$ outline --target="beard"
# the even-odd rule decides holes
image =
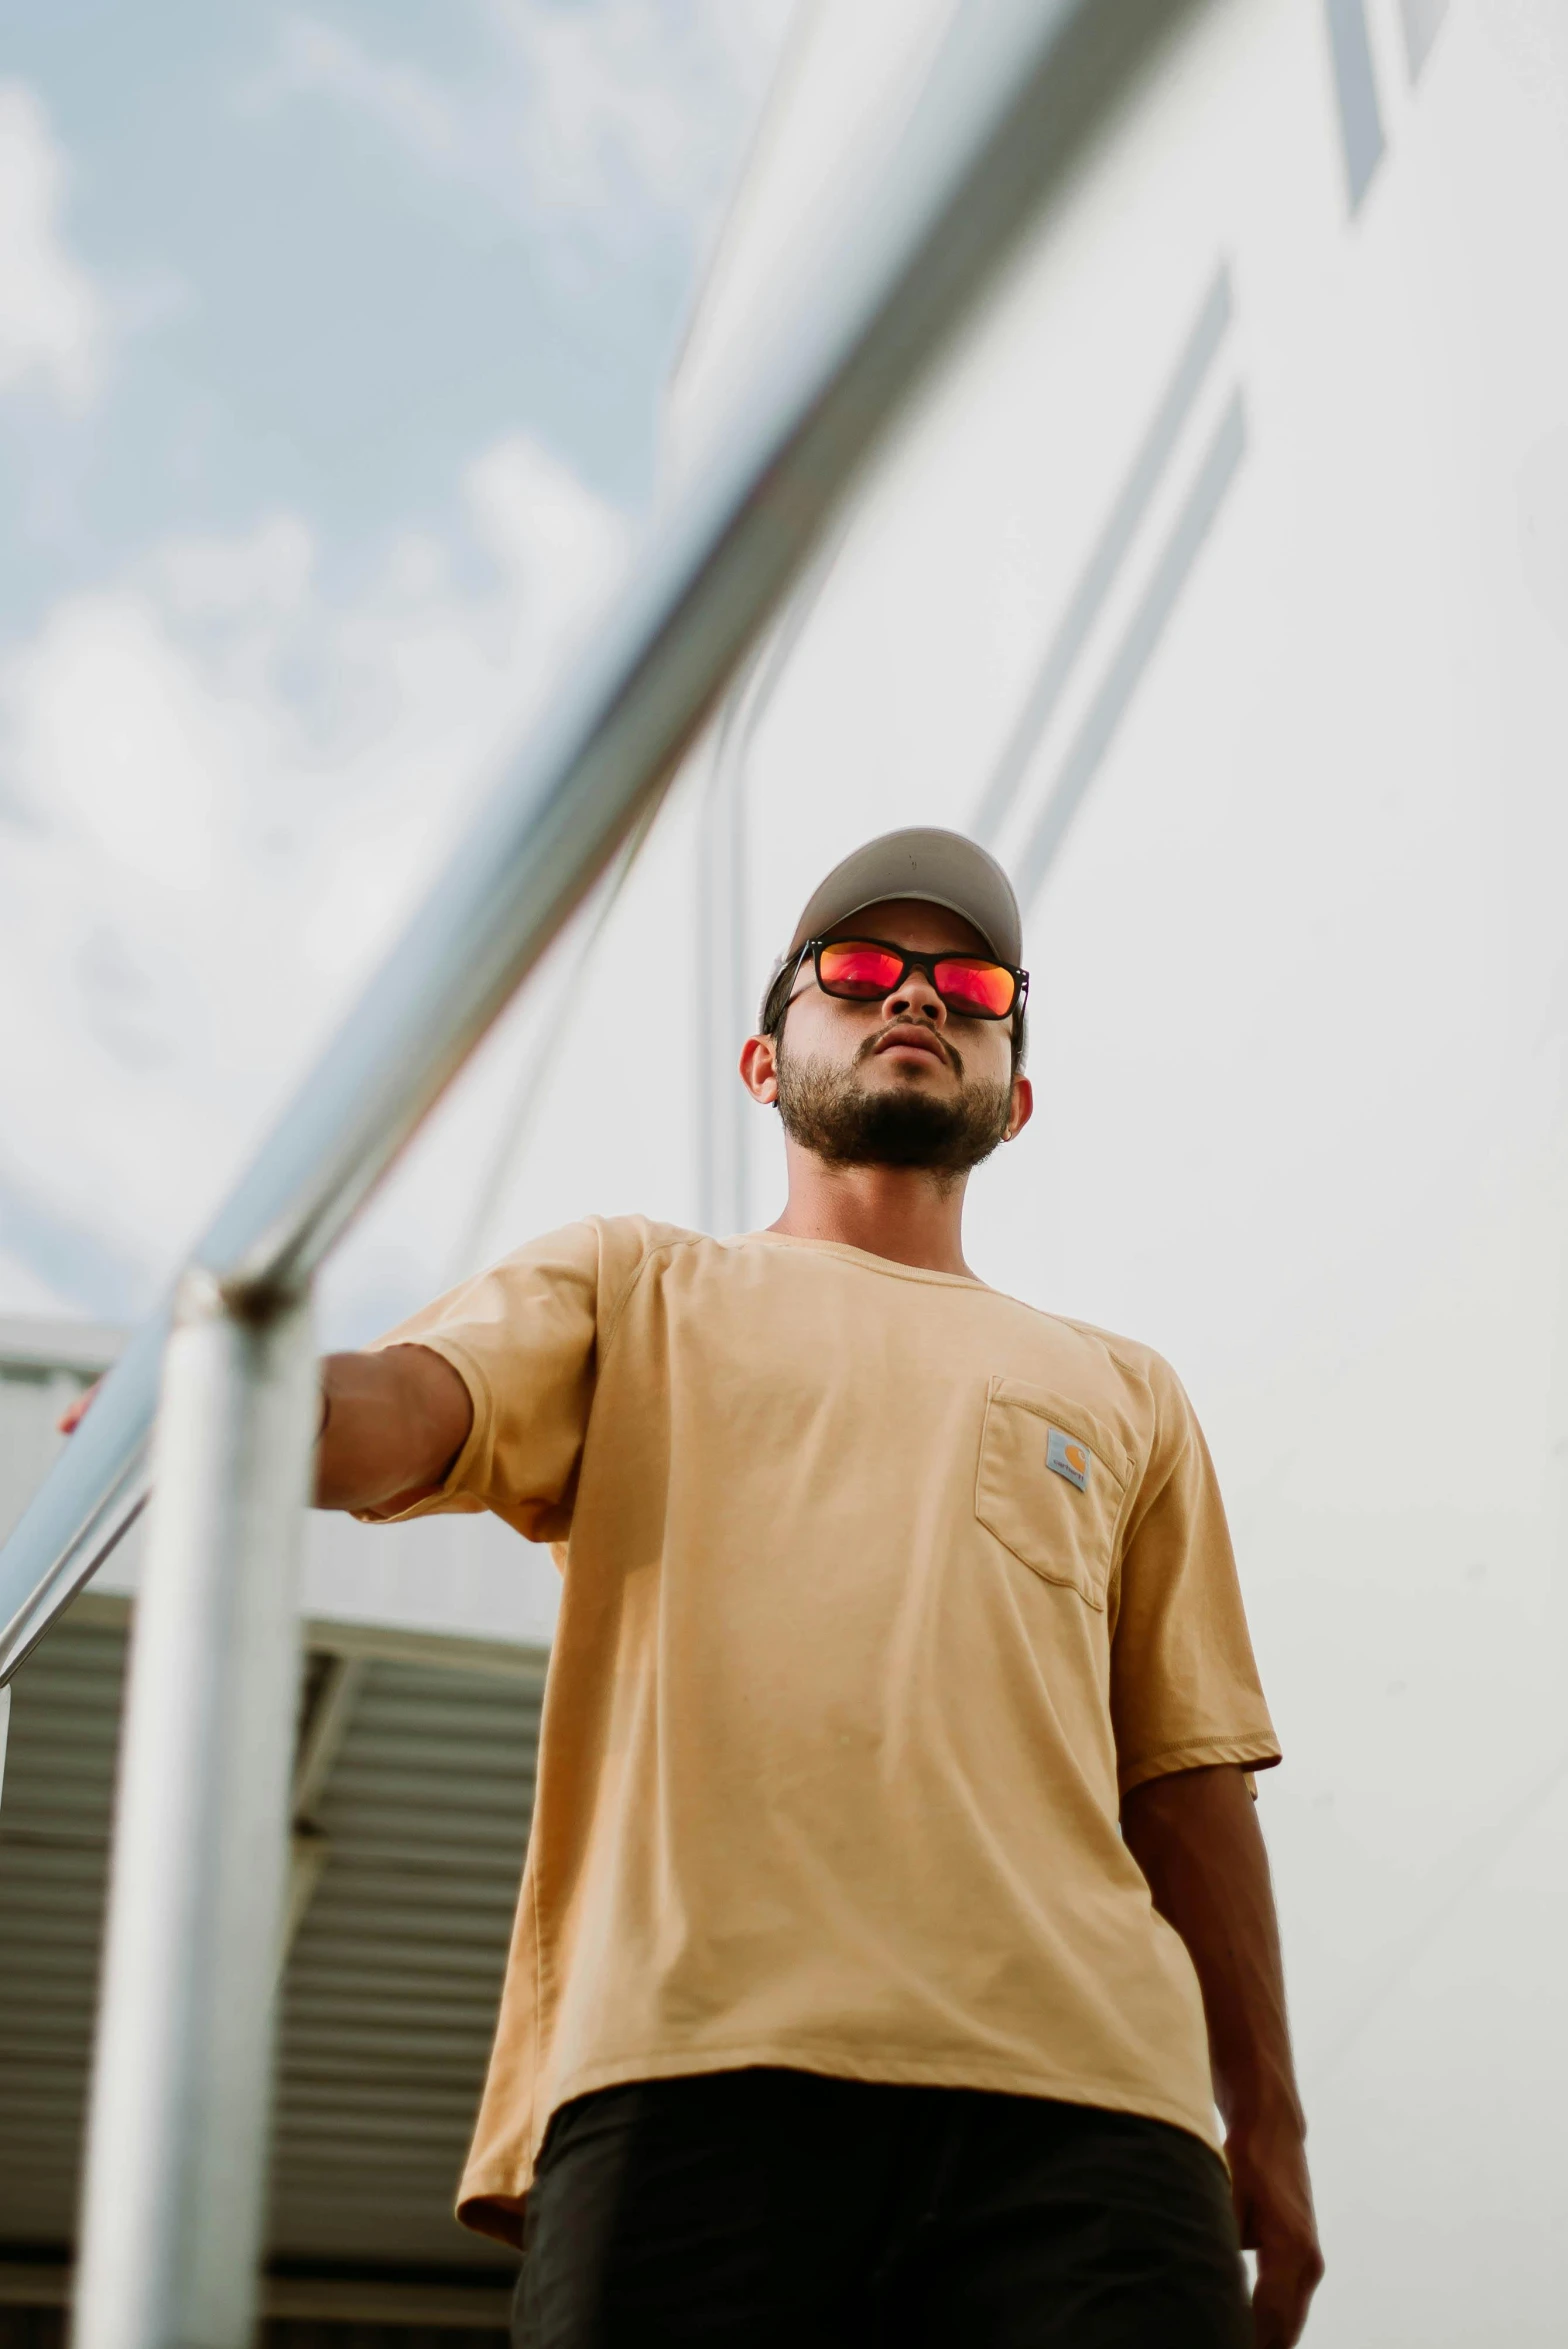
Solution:
[[[872,1165],[917,1168],[955,1180],[991,1155],[1004,1138],[1011,1109],[1012,1083],[964,1083],[961,1057],[949,1046],[950,1059],[961,1081],[956,1095],[936,1100],[914,1086],[872,1090],[863,1085],[859,1071],[881,1042],[880,1034],[867,1039],[848,1065],[812,1058],[797,1059],[785,1051],[781,1034],[776,1064],[778,1109],[786,1132],[797,1144],[832,1166]]]

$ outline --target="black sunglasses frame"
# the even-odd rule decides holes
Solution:
[[[809,955],[820,991],[837,1000],[865,1002],[875,999],[829,986],[822,978],[821,953],[827,945],[861,944],[878,947],[901,958],[901,970],[887,994],[902,986],[912,968],[920,970],[953,1016],[993,1021],[1007,1020],[1022,1014],[1028,998],[1029,972],[994,958],[949,950],[934,954],[916,953],[893,942],[869,936],[846,939],[815,938],[806,942],[775,983],[774,996],[777,1007],[772,1024],[776,1024],[795,997],[793,991],[802,965]],[[992,962],[994,967],[1008,971],[1015,983],[1014,998],[1005,1010],[994,1013],[951,1001],[936,981],[936,965],[950,961]]]

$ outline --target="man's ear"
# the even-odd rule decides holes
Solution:
[[[1033,1090],[1031,1082],[1026,1076],[1018,1075],[1012,1081],[1011,1110],[1004,1136],[1005,1141],[1014,1140],[1027,1124],[1033,1113]]]
[[[776,1038],[768,1035],[755,1035],[747,1039],[742,1049],[739,1065],[741,1079],[754,1100],[763,1106],[776,1104],[778,1092]]]

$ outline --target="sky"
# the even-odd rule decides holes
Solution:
[[[792,0],[460,0],[214,10],[185,0],[62,0],[0,15],[0,1313],[66,1311],[126,1322],[145,1309],[404,913],[628,557],[656,473],[662,389],[777,56]]]

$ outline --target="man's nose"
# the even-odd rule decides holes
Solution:
[[[884,1015],[889,1021],[900,1016],[927,1021],[938,1027],[944,1025],[947,1017],[947,1008],[927,975],[917,968],[911,968],[897,989],[885,999]]]

